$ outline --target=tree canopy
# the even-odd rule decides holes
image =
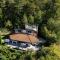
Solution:
[[[38,25],[38,35],[39,39],[40,37],[46,40],[46,45],[47,43],[51,45],[53,43],[59,43],[60,45],[60,0],[0,0],[0,30],[1,32],[3,31],[4,31],[3,33],[5,33],[4,29],[5,30],[6,29],[7,29],[6,32],[7,31],[6,34],[7,32],[13,30],[15,28],[19,28],[23,29],[25,28],[25,24],[36,25]],[[48,47],[47,48],[43,47],[39,52],[33,54],[29,54],[32,52],[25,52],[27,53],[23,52],[19,52],[19,50],[14,50],[16,49],[12,50],[14,49],[9,49],[8,47],[4,46],[1,45],[2,44],[1,41],[2,40],[4,39],[0,36],[0,53],[0,60],[17,60],[18,57],[18,60],[25,60],[23,59],[28,60],[26,59],[33,60],[60,60],[60,58],[59,51],[60,51],[58,47],[56,47],[56,45]],[[0,34],[1,36],[1,34],[0,32]]]

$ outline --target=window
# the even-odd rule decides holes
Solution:
[[[11,39],[9,43],[12,43]]]
[[[29,31],[27,32],[31,33],[31,31]]]
[[[30,45],[28,44],[25,45],[28,47],[30,47]]]
[[[16,44],[16,41],[13,41],[13,44]]]

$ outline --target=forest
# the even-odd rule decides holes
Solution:
[[[0,60],[60,60],[60,0],[0,0]],[[45,45],[44,43],[40,50],[36,52],[28,51],[24,52],[26,51],[20,51],[17,49],[11,49],[4,44],[4,39],[5,35],[7,35],[11,33],[11,31],[15,28],[19,28],[23,29],[25,28],[25,24],[36,25],[38,26],[38,37],[41,37],[46,40],[46,41]]]

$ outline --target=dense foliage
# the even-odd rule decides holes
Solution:
[[[18,50],[14,49],[11,49],[6,46],[4,46],[2,45],[3,37],[1,37],[1,35],[5,35],[9,33],[11,33],[9,32],[15,28],[25,28],[25,24],[36,25],[38,25],[38,36],[44,38],[46,40],[46,44],[51,44],[56,42],[59,43],[60,41],[60,0],[0,0],[0,60],[60,60],[60,55],[59,51],[60,51],[59,47],[55,45],[45,48],[46,47],[42,47],[42,49],[36,53],[32,52],[34,53],[30,52],[22,52]]]
[[[58,46],[57,45],[53,45],[49,47],[42,47],[42,49],[41,50],[37,52],[27,51],[24,52],[19,50],[13,49],[8,48],[7,46],[2,46],[1,44],[0,49],[0,60],[60,60],[60,50]]]

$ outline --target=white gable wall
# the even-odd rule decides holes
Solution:
[[[27,29],[34,30],[34,31],[38,32],[38,26],[34,25],[25,25],[26,30]]]

